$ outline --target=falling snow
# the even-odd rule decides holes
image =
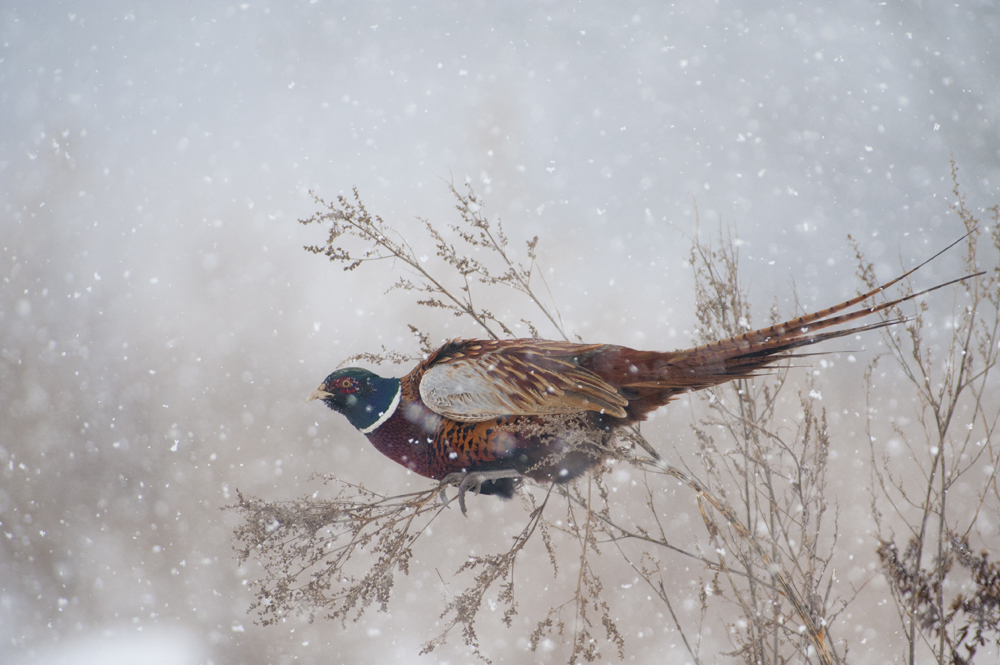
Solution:
[[[894,273],[900,256],[921,258],[957,235],[947,215],[950,157],[974,206],[1000,199],[1000,76],[996,30],[978,5],[884,3],[811,5],[681,2],[636,11],[615,5],[398,3],[154,4],[40,3],[13,0],[0,7],[0,630],[0,649],[15,660],[136,662],[136,654],[159,654],[157,662],[413,662],[437,615],[419,601],[365,617],[356,631],[298,618],[264,629],[248,618],[250,569],[238,567],[229,540],[233,516],[220,511],[239,491],[287,499],[323,490],[310,474],[324,471],[385,490],[423,487],[423,480],[381,460],[350,427],[303,400],[328,371],[351,353],[388,347],[416,353],[407,322],[445,338],[476,332],[415,310],[361,272],[342,273],[300,248],[319,239],[295,222],[317,209],[308,192],[329,198],[356,185],[371,208],[404,229],[454,214],[445,182],[470,182],[514,239],[540,236],[539,259],[566,323],[585,339],[652,348],[686,346],[694,320],[686,236],[724,221],[738,228],[744,271],[760,309],[746,327],[762,323],[773,301],[786,312],[851,296],[857,287],[847,233],[861,240],[880,275]],[[435,524],[443,574],[520,524],[522,508],[515,502],[480,506],[482,523]],[[637,627],[636,659],[670,650],[677,636]],[[450,594],[437,575],[415,573],[406,586],[415,600]],[[851,356],[823,373],[857,380],[870,354],[852,342]],[[852,656],[860,663],[889,659],[873,632]],[[516,634],[499,626],[482,639],[523,651]],[[855,391],[827,385],[809,396],[828,405]],[[682,531],[693,518],[688,504],[664,519]],[[546,639],[536,656],[546,663],[562,652]],[[682,414],[650,425],[686,431]],[[636,484],[625,471],[614,472],[612,489]],[[447,657],[457,663],[469,656],[457,643]],[[697,613],[697,587],[682,606]],[[954,275],[947,261],[927,275]],[[526,588],[523,603],[539,602]]]

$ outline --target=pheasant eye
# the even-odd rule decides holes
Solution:
[[[336,386],[343,394],[351,394],[357,390],[357,382],[353,378],[347,377],[343,377],[336,382]]]

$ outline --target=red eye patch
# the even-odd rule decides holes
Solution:
[[[357,382],[353,378],[343,377],[335,382],[334,387],[344,394],[350,394],[355,392],[358,388]]]

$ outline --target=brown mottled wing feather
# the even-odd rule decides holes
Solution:
[[[601,412],[620,418],[625,417],[628,400],[619,393],[616,387],[579,364],[580,357],[600,350],[604,345],[588,345],[536,340],[506,340],[455,343],[449,351],[437,358],[424,372],[419,385],[420,397],[426,406],[440,415],[462,422],[476,422],[504,416],[529,416],[577,413],[583,411]]]

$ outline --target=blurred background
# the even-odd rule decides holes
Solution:
[[[957,238],[949,159],[973,208],[1000,202],[1000,11],[994,2],[759,2],[738,9],[730,3],[462,2],[5,2],[0,9],[0,662],[303,663],[465,662],[470,656],[458,636],[433,656],[417,656],[447,598],[441,581],[470,554],[503,549],[526,516],[522,505],[471,498],[470,520],[454,513],[435,535],[443,549],[413,575],[424,590],[398,596],[390,610],[346,625],[295,618],[267,629],[254,624],[245,581],[258,573],[252,561],[240,568],[230,542],[235,491],[280,500],[328,490],[310,475],[328,472],[388,493],[427,484],[381,457],[345,420],[304,398],[344,357],[362,351],[418,349],[405,324],[416,323],[438,340],[477,332],[454,319],[419,311],[405,294],[384,292],[398,277],[389,263],[348,273],[301,249],[326,235],[296,222],[319,209],[309,191],[329,199],[356,186],[368,207],[433,255],[419,235],[424,218],[442,227],[458,221],[447,183],[470,183],[485,200],[487,216],[502,219],[518,258],[530,237],[540,236],[539,263],[568,328],[587,340],[661,349],[687,346],[694,323],[689,237],[732,225],[740,238],[743,272],[761,324],[771,303],[793,315],[793,285],[804,308],[830,305],[853,295],[859,286],[847,234],[858,240],[884,279]],[[898,617],[885,608],[845,616],[841,633],[855,640],[854,662],[880,662],[898,651]],[[527,653],[528,618],[509,629],[485,620],[480,636],[494,662],[565,662],[558,644]],[[641,606],[621,607],[630,658],[687,661],[670,630],[644,628]],[[847,473],[836,484],[859,546],[855,583],[878,584],[867,506]],[[860,362],[825,387],[825,399],[856,399]],[[654,420],[681,450],[690,433],[686,411]],[[928,267],[919,284],[959,275],[958,253]],[[495,310],[515,321],[531,310],[503,299]],[[523,607],[550,602],[540,588],[523,590]],[[707,636],[707,653],[732,648],[725,635]],[[695,503],[678,491],[678,511],[698,520]]]

